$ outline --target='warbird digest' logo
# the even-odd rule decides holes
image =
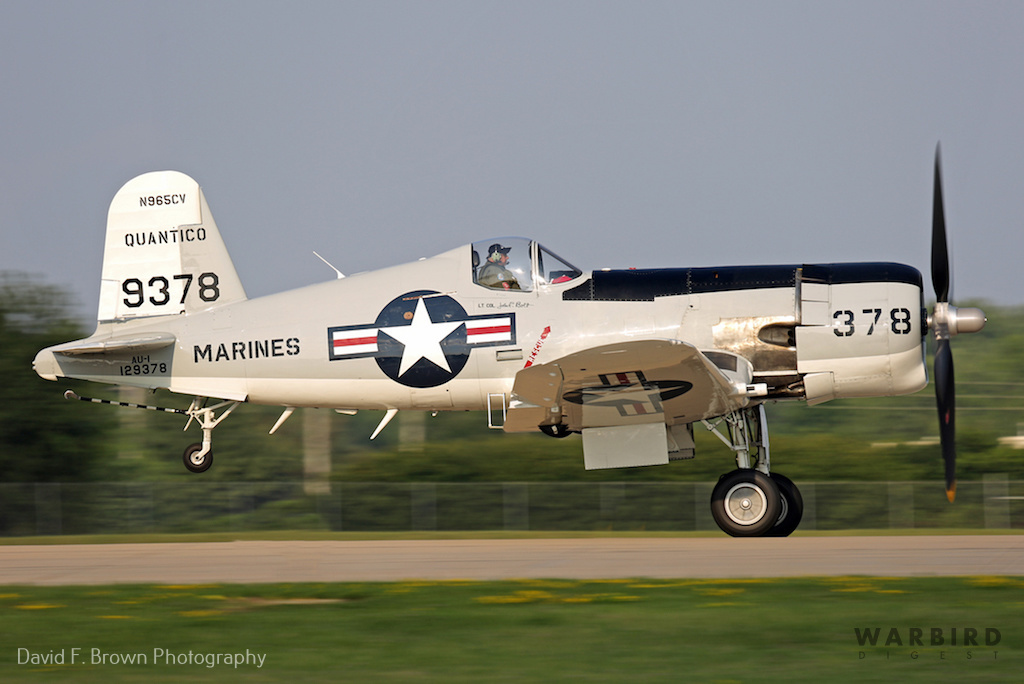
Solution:
[[[439,386],[457,376],[468,362],[470,351],[476,347],[508,345],[516,342],[515,313],[472,316],[453,298],[433,291],[414,291],[398,297],[385,306],[373,324],[328,328],[328,352],[330,361],[374,357],[381,370],[390,378],[406,386],[423,388]]]

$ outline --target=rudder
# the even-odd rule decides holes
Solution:
[[[114,196],[108,214],[98,318],[100,322],[187,313],[205,310],[246,299],[245,293],[201,189],[195,180],[178,171],[159,171],[140,175],[127,182]]]

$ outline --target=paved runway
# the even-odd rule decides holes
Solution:
[[[723,578],[843,575],[921,576],[940,575],[1024,575],[1024,536],[950,536],[860,537],[797,537],[781,539],[685,538],[623,538],[474,540],[338,541],[243,541],[219,543],[169,543],[30,546],[0,546],[0,584],[85,585],[112,583],[158,583],[162,584],[387,581],[411,580],[547,578],[600,579],[635,577],[666,578]]]

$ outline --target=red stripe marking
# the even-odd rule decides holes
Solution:
[[[335,338],[333,345],[335,348],[340,347],[357,345],[374,344],[377,342],[377,335],[370,337],[336,339]]]
[[[467,335],[477,335],[499,333],[511,333],[511,325],[499,325],[497,326],[467,328]]]

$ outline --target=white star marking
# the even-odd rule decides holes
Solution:
[[[462,321],[455,322],[435,323],[431,321],[422,297],[417,303],[411,325],[383,328],[379,330],[404,345],[404,349],[398,377],[403,375],[422,358],[427,360],[450,373],[451,369],[441,347],[441,342],[461,325]]]

